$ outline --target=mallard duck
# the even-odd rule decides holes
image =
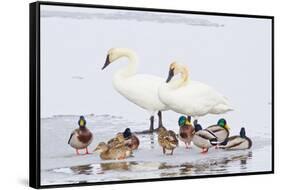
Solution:
[[[229,129],[230,129],[228,125],[227,124],[226,120],[222,118],[223,119],[219,119],[216,125],[213,125],[206,128],[206,130],[208,130],[213,133],[214,133],[217,138],[219,142],[224,142],[229,136]]]
[[[129,147],[130,149],[134,150],[138,149],[140,142],[137,136],[131,132],[130,128],[126,128],[124,132],[123,131],[123,136],[125,139],[125,145]]]
[[[89,154],[88,147],[91,143],[93,139],[93,135],[90,130],[86,127],[86,121],[84,117],[85,116],[80,116],[80,118],[78,122],[79,128],[76,129],[72,132],[68,141],[68,144],[72,147],[76,149],[76,154],[79,155],[79,149],[86,149],[86,154]]]
[[[250,149],[252,145],[252,140],[246,136],[246,132],[244,127],[242,127],[240,131],[240,135],[232,136],[227,139],[225,145],[220,145],[219,148],[230,150],[239,150]]]
[[[110,147],[116,147],[125,145],[126,146],[132,150],[133,150],[137,149],[140,143],[139,139],[138,138],[135,134],[132,134],[130,128],[126,128],[124,132],[120,133],[122,132],[117,133],[115,137],[109,140],[107,143]]]
[[[100,142],[94,151],[95,153],[95,151],[99,153],[100,153],[100,158],[103,160],[121,160],[125,159],[130,156],[131,156],[132,152],[129,148],[125,146],[111,147],[107,144],[104,142]]]
[[[185,116],[181,116],[178,121],[178,125],[180,126],[179,131],[179,139],[185,143],[186,147],[187,148],[191,148],[190,146],[193,136],[194,128],[192,124],[191,123],[191,117],[189,116],[186,118]]]
[[[117,133],[115,137],[109,140],[107,143],[111,149],[113,147],[118,147],[126,145],[125,144],[125,139],[123,133]]]
[[[192,142],[193,142],[193,144],[202,149],[202,152],[200,153],[207,153],[209,148],[215,145],[217,145],[218,141],[216,135],[211,132],[207,130],[202,130],[202,126],[200,124],[199,125],[195,119],[194,123],[195,131]]]
[[[166,154],[166,149],[169,150],[171,150],[171,153],[169,154],[173,155],[174,148],[175,149],[178,145],[178,140],[174,131],[168,130],[164,127],[159,127],[157,133],[158,131],[158,141],[159,145],[163,148],[163,154]]]

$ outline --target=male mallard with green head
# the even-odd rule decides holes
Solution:
[[[132,152],[133,151],[129,148],[125,146],[111,147],[107,144],[103,142],[102,142],[98,144],[98,145],[94,151],[96,151],[100,153],[100,158],[103,160],[121,160],[126,159],[126,158],[131,156]]]
[[[189,116],[186,118],[185,116],[181,116],[178,121],[179,129],[179,139],[185,143],[186,147],[187,148],[191,148],[191,143],[193,136],[194,132],[194,128],[192,124],[191,123],[191,117]]]
[[[91,143],[93,139],[93,135],[90,130],[86,127],[86,121],[84,117],[85,116],[80,116],[80,118],[78,122],[79,128],[76,129],[72,132],[68,141],[68,144],[72,147],[76,149],[76,154],[79,155],[79,149],[86,149],[86,154],[89,154],[88,147]]]
[[[228,138],[223,146],[219,146],[219,148],[230,150],[239,150],[250,149],[252,145],[252,140],[246,136],[246,132],[244,127],[242,127],[240,131],[240,135],[232,136]]]
[[[202,152],[200,153],[207,153],[209,148],[213,146],[218,144],[218,141],[216,136],[215,135],[215,134],[208,130],[203,130],[201,125],[197,123],[197,119],[196,121],[195,119],[194,124],[195,129],[194,133],[193,140],[192,139],[193,144],[202,149]]]
[[[208,130],[214,134],[215,134],[215,137],[216,135],[218,141],[220,142],[224,142],[229,136],[229,129],[230,129],[228,125],[227,124],[226,120],[222,118],[223,119],[219,119],[216,125],[213,125],[206,128],[206,130]]]
[[[159,145],[163,148],[163,154],[166,154],[166,149],[171,151],[170,155],[174,155],[173,154],[174,149],[178,146],[178,140],[174,131],[168,130],[164,127],[159,127],[157,132],[158,134],[158,141]]]

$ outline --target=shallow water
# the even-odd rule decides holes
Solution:
[[[261,171],[267,171],[271,169],[271,143],[270,136],[264,135],[259,135],[252,137],[253,142],[253,146],[250,150],[238,151],[228,151],[211,148],[207,154],[201,154],[199,148],[186,149],[183,143],[180,143],[179,147],[175,150],[174,155],[163,155],[157,141],[157,135],[138,135],[141,143],[139,149],[135,151],[133,157],[127,159],[122,161],[102,161],[97,153],[92,153],[85,156],[81,150],[81,155],[76,156],[74,151],[67,143],[69,135],[76,125],[78,116],[59,116],[47,118],[41,120],[42,127],[41,134],[41,151],[41,181],[43,185],[76,183],[127,180],[154,178],[176,177],[238,173]],[[134,130],[141,130],[148,125],[144,122],[135,122],[129,121],[119,116],[101,115],[92,115],[86,115],[88,128],[94,132],[94,140],[88,149],[93,150],[98,143],[110,139],[115,133],[124,129],[129,126]],[[177,127],[173,128],[171,124],[167,124],[169,128],[177,131]]]

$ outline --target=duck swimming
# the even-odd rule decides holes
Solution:
[[[194,133],[194,128],[192,124],[191,123],[191,117],[189,116],[186,118],[185,116],[181,116],[178,121],[179,129],[179,139],[185,143],[186,147],[186,148],[190,148],[191,143]]]
[[[72,132],[68,141],[68,144],[72,147],[76,149],[76,154],[79,155],[79,149],[86,149],[86,154],[89,154],[88,147],[91,143],[93,139],[93,135],[90,130],[86,127],[86,121],[84,117],[85,116],[80,116],[80,118],[78,122],[79,128],[76,129]]]
[[[207,114],[221,114],[233,110],[229,105],[227,98],[215,90],[211,87],[203,83],[197,81],[193,81],[189,79],[189,71],[187,66],[174,62],[170,64],[168,77],[165,84],[164,82],[159,88],[158,93],[161,102],[163,103],[172,110],[178,113],[197,118],[198,117],[203,116]],[[180,78],[171,80],[173,77],[177,75],[177,74],[181,74]]]
[[[126,158],[131,156],[132,152],[128,147],[124,146],[115,147],[111,147],[107,144],[103,142],[102,142],[98,144],[98,145],[94,151],[100,153],[100,158],[103,160],[121,160],[126,159]]]
[[[118,92],[128,100],[147,111],[150,115],[150,125],[149,130],[142,131],[141,133],[151,133],[155,131],[154,126],[154,116],[157,111],[159,120],[158,127],[163,126],[162,121],[162,111],[168,110],[167,106],[161,102],[158,96],[158,88],[160,84],[164,82],[164,79],[156,76],[143,74],[137,74],[138,59],[136,55],[132,50],[124,48],[111,48],[108,52],[104,66],[103,65],[102,70],[115,61],[120,58],[124,57],[128,59],[129,61],[128,65],[120,69],[114,74],[113,79],[113,85],[116,91]]]
[[[175,132],[174,132],[163,127],[160,127],[157,132],[158,134],[158,142],[160,146],[161,146],[163,150],[163,154],[166,154],[166,150],[171,150],[171,151],[170,155],[174,155],[173,154],[174,149],[178,146],[178,140],[176,136]]]
[[[215,135],[217,138],[219,142],[224,142],[229,136],[229,129],[230,129],[225,119],[219,119],[216,125],[213,125],[206,128],[206,130],[208,130],[215,134]]]
[[[218,144],[218,142],[217,138],[214,134],[209,131],[205,130],[203,130],[201,125],[197,123],[196,119],[194,122],[195,132],[192,140],[193,144],[202,149],[202,152],[200,153],[207,153],[209,148],[213,146]]]
[[[252,146],[252,140],[246,136],[246,132],[244,127],[242,127],[240,131],[240,135],[234,136],[229,137],[226,141],[225,145],[222,145],[218,147],[220,148],[230,150],[239,150],[250,149]]]

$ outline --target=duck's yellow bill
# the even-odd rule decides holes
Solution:
[[[186,120],[185,125],[193,125],[187,120]]]
[[[84,121],[83,120],[79,120],[81,121],[79,122],[81,126],[84,126]]]
[[[230,130],[230,127],[227,125],[225,125],[225,128],[228,130]]]

